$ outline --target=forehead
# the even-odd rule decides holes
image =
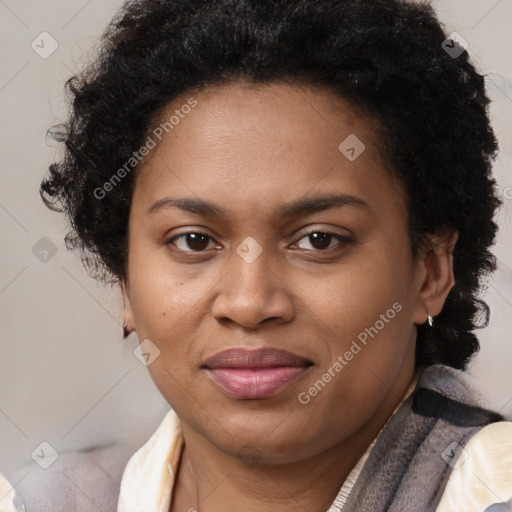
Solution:
[[[346,130],[347,134],[356,132],[373,146],[377,143],[378,133],[377,122],[362,113],[357,107],[325,87],[296,83],[277,82],[258,84],[242,81],[219,86],[194,90],[184,93],[167,104],[159,113],[152,128],[164,127],[165,135],[169,132],[177,138],[194,131],[194,138],[189,137],[187,142],[192,143],[196,141],[203,143],[208,140],[234,139],[247,136],[248,131],[253,133],[252,139],[244,139],[248,146],[254,137],[264,134],[276,134],[275,143],[282,143],[288,140],[295,142],[317,143],[321,140],[330,145],[330,135],[338,140]],[[192,98],[198,104],[192,110],[187,107]],[[170,128],[169,120],[176,124]],[[186,115],[179,113],[186,110]]]
[[[265,201],[278,202],[294,196],[301,196],[319,187],[325,192],[335,188],[345,194],[356,195],[372,181],[390,180],[390,175],[378,150],[376,123],[364,116],[346,101],[328,90],[318,87],[281,83],[253,85],[244,82],[188,92],[171,101],[161,112],[149,133],[156,142],[156,146],[142,162],[137,171],[136,196],[143,197],[145,205],[163,198],[165,191],[174,196],[195,196],[205,199],[214,196],[235,205],[253,206],[253,211],[263,206]],[[193,108],[185,108],[191,101],[196,103]],[[156,137],[161,132],[161,140]]]

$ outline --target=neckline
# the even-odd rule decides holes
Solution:
[[[166,415],[160,425],[147,442],[133,454],[126,466],[122,476],[118,506],[118,512],[132,512],[143,508],[147,512],[170,512],[176,480],[182,459],[184,441],[181,423],[175,411],[171,409]],[[336,497],[327,512],[339,512],[346,501],[367,459],[377,440],[392,418],[405,401],[411,394],[417,385],[420,371],[416,368],[412,381],[401,400],[340,487]]]
[[[341,486],[334,500],[330,506],[327,512],[341,512],[342,509],[370,453],[381,434],[387,426],[395,414],[414,390],[418,382],[420,372],[416,368],[413,378],[401,400],[395,407],[393,411],[358,461],[352,469]],[[174,456],[175,464],[172,468],[174,477],[171,483],[169,508],[164,512],[170,512],[171,508],[174,488],[181,464],[184,445],[184,441],[180,423],[179,444],[175,448],[180,451]]]

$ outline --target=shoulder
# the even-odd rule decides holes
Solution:
[[[509,501],[512,505],[512,422],[506,421],[499,421],[485,426],[472,436],[465,446],[459,448],[460,453],[453,466],[453,470],[448,481],[436,512],[447,512],[455,510],[464,510],[468,512],[482,512],[493,505],[497,505],[492,510],[499,511],[498,504]]]
[[[25,475],[16,487],[19,497],[19,503],[24,503],[27,512],[45,512],[49,510],[90,510],[93,505],[105,512],[112,512],[116,511],[119,488],[122,472],[127,461],[137,448],[130,443],[118,441],[105,445],[88,447],[84,449],[58,453],[57,459],[46,470],[31,462],[20,468],[20,473]],[[11,512],[10,508],[4,509],[0,507],[0,512]],[[19,506],[17,510],[25,510]]]

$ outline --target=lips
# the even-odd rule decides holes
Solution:
[[[231,397],[241,399],[261,399],[273,396],[304,374],[313,363],[302,357],[280,349],[239,349],[225,350],[211,357],[205,362],[204,366],[215,385],[222,391]]]

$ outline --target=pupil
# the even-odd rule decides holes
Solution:
[[[201,234],[188,233],[187,236],[187,243],[190,249],[199,250],[206,248],[208,244],[207,239],[207,237]]]
[[[318,249],[325,249],[329,247],[331,235],[326,233],[314,233],[310,235],[310,240],[313,246]]]

